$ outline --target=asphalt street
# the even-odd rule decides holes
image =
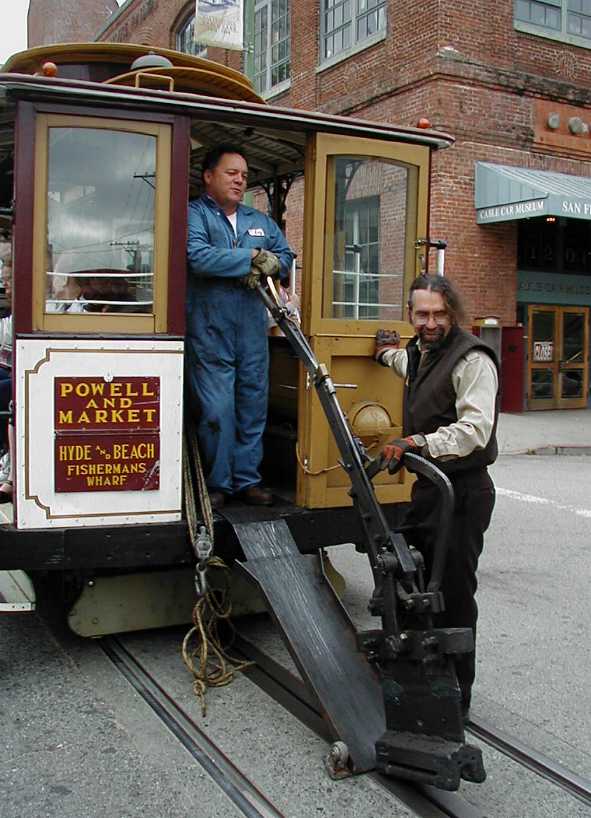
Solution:
[[[502,455],[492,471],[497,487],[497,504],[480,566],[478,669],[472,710],[583,776],[591,779],[590,652],[587,624],[591,613],[588,579],[591,542],[591,457],[511,455]],[[46,815],[73,818],[154,818],[190,816],[205,818],[238,814],[227,798],[162,725],[108,661],[96,642],[80,640],[32,615],[0,618],[0,713],[2,720],[0,783],[2,818],[41,818]],[[257,785],[289,816],[407,817],[410,811],[363,779],[330,782],[321,767],[326,744],[264,696],[247,678],[241,676],[231,686],[210,692],[210,708],[205,722],[226,754],[248,768]],[[461,792],[493,818],[577,818],[591,813],[581,803],[482,745],[489,778],[484,785],[464,785]],[[164,685],[199,722],[198,708],[179,656],[180,630],[128,636],[125,641],[155,670]],[[371,621],[365,612],[370,588],[366,559],[345,545],[330,552],[349,583],[343,600],[361,626]],[[254,628],[278,658],[285,656],[279,641],[259,617]]]

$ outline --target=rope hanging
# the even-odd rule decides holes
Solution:
[[[222,559],[212,555],[214,533],[213,514],[203,472],[196,433],[193,424],[186,422],[184,432],[183,465],[184,501],[190,540],[197,560],[196,573],[196,586],[198,598],[192,614],[193,627],[187,633],[182,644],[182,660],[193,676],[193,689],[200,702],[202,715],[206,715],[205,695],[208,688],[227,685],[233,680],[235,673],[253,664],[230,656],[223,646],[219,632],[219,623],[226,623],[233,637],[234,629],[230,619],[232,610],[230,599],[230,570]],[[206,576],[209,569],[218,569],[223,580],[221,588],[208,587]],[[195,488],[198,492],[204,526],[199,526]],[[194,480],[191,460],[194,464],[196,480]]]

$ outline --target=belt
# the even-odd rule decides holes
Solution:
[[[242,277],[210,277],[197,279],[193,285],[200,289],[210,289],[213,287],[219,287],[233,289],[245,289]]]

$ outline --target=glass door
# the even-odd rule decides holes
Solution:
[[[588,352],[589,348],[588,331],[588,308],[567,307],[559,309],[560,335],[560,352],[558,380],[558,408],[585,408],[587,404],[588,388]]]
[[[534,305],[530,307],[529,314],[528,409],[586,408],[588,393],[589,343],[588,327],[589,323],[589,307],[567,307]]]
[[[557,308],[548,306],[530,306],[529,323],[528,397],[528,409],[551,409],[555,408],[557,397],[558,357],[557,332]]]

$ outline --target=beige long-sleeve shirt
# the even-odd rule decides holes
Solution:
[[[433,458],[440,458],[444,460],[467,456],[475,450],[484,448],[490,440],[494,424],[496,395],[498,388],[498,377],[496,368],[490,356],[480,350],[476,349],[470,351],[460,359],[452,371],[452,382],[456,395],[455,406],[458,420],[447,426],[441,426],[435,432],[425,435],[428,453]],[[405,349],[386,351],[381,358],[384,365],[390,366],[397,375],[406,379],[408,359]]]

